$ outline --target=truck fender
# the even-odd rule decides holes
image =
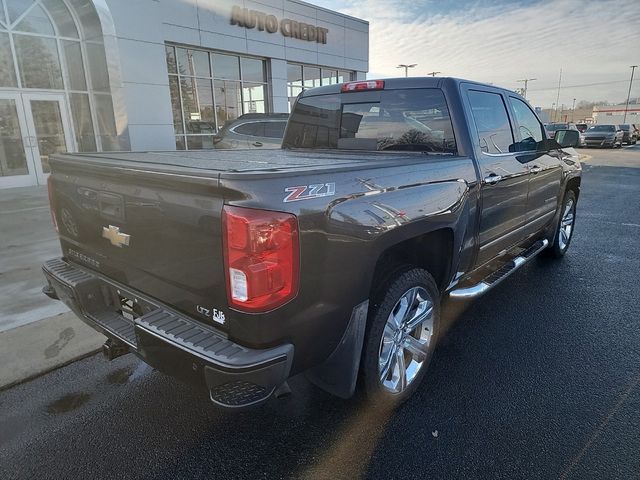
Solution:
[[[340,234],[340,230],[348,231],[349,235],[366,241],[381,238],[395,238],[395,232],[402,231],[404,235],[411,235],[410,230],[420,231],[423,219],[443,224],[455,222],[469,193],[469,187],[466,181],[459,179],[420,184],[389,190],[379,191],[337,200],[330,205],[327,214],[329,221],[328,232]]]
[[[471,232],[467,232],[469,215],[476,215],[471,211],[473,200],[469,184],[464,179],[453,179],[443,181],[423,183],[396,189],[369,193],[365,195],[334,202],[329,211],[329,232],[336,235],[346,231],[351,238],[362,241],[366,247],[366,258],[362,258],[362,273],[364,278],[371,278],[377,260],[385,250],[404,241],[441,229],[450,229],[453,233],[453,256],[451,260],[450,271],[456,271],[464,241]]]

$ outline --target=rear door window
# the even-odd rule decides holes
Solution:
[[[439,89],[405,89],[403,90],[383,90],[379,92],[364,92],[304,97],[299,98],[290,119],[284,146],[298,148],[333,148],[363,150],[388,150],[419,151],[450,154],[456,153],[456,144],[448,109],[443,92]]]
[[[468,95],[471,106],[472,113],[478,134],[480,148],[484,153],[491,154],[503,154],[515,151],[513,134],[506,107],[500,94],[485,91],[469,90]]]
[[[283,138],[286,125],[286,122],[265,122],[265,132],[264,136],[268,138],[279,138],[279,139]]]
[[[265,128],[264,126],[264,122],[249,122],[251,123],[246,123],[238,126],[234,128],[234,132],[242,135],[255,136],[264,136],[264,132]]]

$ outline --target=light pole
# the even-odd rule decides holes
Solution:
[[[400,64],[395,68],[404,68],[405,73],[405,77],[408,77],[408,70],[409,68],[413,68],[418,64]]]
[[[552,103],[551,111],[552,109],[551,116],[551,122],[552,124],[555,120],[555,108],[556,104],[554,103]]]
[[[575,122],[575,106],[576,98],[573,98],[572,111],[572,122]]]
[[[517,80],[517,82],[519,82],[524,83],[523,94],[522,96],[526,99],[528,84],[528,82],[537,80],[537,78],[524,78],[526,79]]]
[[[438,74],[443,72],[437,71],[432,71],[434,72],[430,72],[427,74],[433,77],[434,77]]]
[[[562,68],[560,68],[559,80],[558,85],[557,95],[556,102],[556,108],[559,107],[559,99],[561,86],[562,74]]]
[[[623,121],[622,123],[624,124],[626,123],[626,119],[628,107],[632,85],[634,74],[634,72],[636,67],[637,69],[638,65],[633,65],[629,67],[632,69],[629,87],[628,95],[627,97],[625,109]]]

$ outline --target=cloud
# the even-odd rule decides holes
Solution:
[[[528,96],[533,104],[546,107],[556,100],[559,69],[564,69],[560,102],[570,105],[573,99],[623,101],[626,97],[630,72],[629,65],[640,63],[640,0],[547,0],[530,3],[513,3],[462,2],[455,8],[442,8],[447,2],[408,2],[400,0],[349,0],[339,3],[329,0],[318,4],[370,21],[370,71],[385,76],[398,76],[401,72],[395,67],[399,63],[418,63],[412,75],[424,75],[435,70],[447,75],[488,82],[514,89],[521,86],[517,79],[536,77],[537,81],[530,83]],[[631,97],[640,96],[640,74],[638,80]]]

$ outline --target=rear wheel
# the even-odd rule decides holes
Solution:
[[[561,258],[567,251],[571,241],[574,229],[576,212],[576,205],[577,199],[573,190],[568,190],[565,195],[559,220],[555,232],[555,238],[553,244],[549,249],[549,253],[556,258]]]
[[[423,379],[435,347],[440,315],[440,296],[435,282],[430,274],[424,269],[407,267],[394,275],[387,284],[390,287],[373,298],[363,352],[362,367],[363,385],[366,395],[375,402],[387,406],[396,406],[408,399],[420,384]]]

